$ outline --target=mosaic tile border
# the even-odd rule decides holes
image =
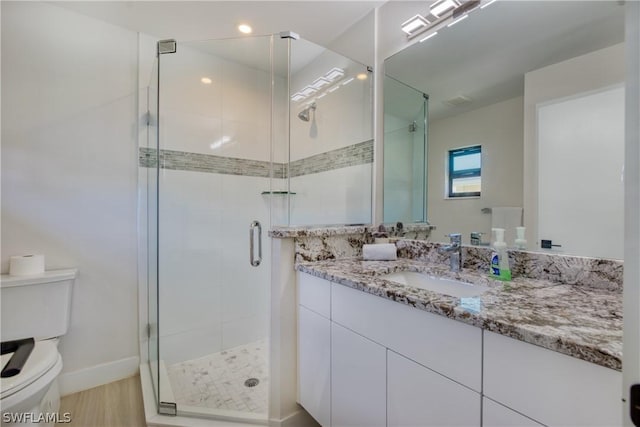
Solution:
[[[228,157],[198,153],[162,149],[159,154],[161,168],[165,169],[247,176],[259,177],[270,178],[271,162]],[[373,140],[370,140],[301,159],[292,161],[287,169],[287,163],[273,163],[273,176],[279,178],[295,177],[334,170],[373,162]],[[139,167],[154,168],[158,162],[157,150],[146,147],[139,147]]]
[[[266,178],[270,177],[270,162],[236,158],[197,153],[186,152],[170,150],[160,150],[160,164],[163,169],[235,175],[262,177]],[[156,149],[141,147],[139,151],[139,165],[142,167],[155,167],[158,161]],[[282,174],[283,164],[274,163],[274,175]]]
[[[373,140],[363,142],[333,150],[290,162],[289,177],[295,177],[337,169],[363,164],[373,163]]]

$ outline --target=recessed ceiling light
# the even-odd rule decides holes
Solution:
[[[366,80],[368,76],[367,75],[366,73],[361,73],[357,75],[357,79],[362,80]]]
[[[247,24],[241,24],[237,27],[240,32],[244,34],[248,34],[252,33],[252,27]]]
[[[212,79],[211,79],[207,77],[202,77],[201,80],[202,83],[205,84],[210,84],[212,83]]]

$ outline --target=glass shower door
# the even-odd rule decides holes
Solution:
[[[267,36],[199,42],[177,43],[177,52],[160,55],[159,86],[159,120],[160,166],[158,180],[158,260],[159,282],[158,292],[159,348],[158,360],[161,401],[175,403],[178,414],[218,417],[262,423],[267,422],[269,386],[268,350],[270,294],[270,246],[266,242],[270,221],[272,172],[273,93],[276,88],[286,88],[286,63],[283,74],[278,75],[273,63],[274,37]],[[258,227],[253,227],[255,250],[252,264],[250,250],[250,226],[256,221],[262,230],[262,261],[257,263]]]
[[[384,162],[383,217],[385,223],[406,222],[423,222],[427,220],[427,145],[428,123],[428,96],[417,90],[389,76],[384,76]]]

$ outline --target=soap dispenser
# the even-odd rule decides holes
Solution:
[[[491,229],[495,234],[495,239],[492,245],[491,262],[491,276],[497,279],[505,281],[511,281],[511,272],[509,267],[509,263],[506,243],[504,240],[504,234],[505,230],[500,228]]]
[[[516,227],[516,238],[514,242],[514,247],[515,245],[516,249],[522,250],[526,250],[527,246],[527,242],[525,238],[525,227]]]

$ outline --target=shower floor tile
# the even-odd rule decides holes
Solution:
[[[266,414],[268,409],[268,389],[267,345],[265,340],[261,340],[217,353],[167,366],[167,372],[177,404],[192,406]],[[244,382],[251,378],[259,379],[257,386],[247,387]]]

